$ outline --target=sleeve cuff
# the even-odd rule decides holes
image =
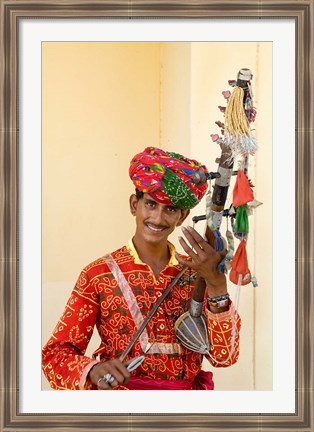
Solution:
[[[86,390],[86,387],[85,387],[87,383],[86,384],[88,374],[91,369],[94,365],[99,363],[100,362],[96,360],[92,360],[91,362],[87,364],[83,370],[79,384],[80,390]]]

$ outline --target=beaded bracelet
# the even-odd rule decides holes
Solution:
[[[224,295],[211,298],[207,298],[207,304],[209,308],[213,308],[215,309],[217,313],[220,309],[225,308],[229,305],[229,293],[227,293]],[[222,309],[225,310],[227,309]]]
[[[226,293],[226,294],[219,296],[210,298],[210,297],[207,298],[208,302],[213,303],[215,303],[220,302],[220,301],[229,299],[230,296],[229,293]]]

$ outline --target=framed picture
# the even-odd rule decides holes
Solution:
[[[1,293],[4,324],[1,329],[1,379],[3,390],[1,394],[1,430],[33,430],[67,428],[73,430],[115,430],[119,431],[182,430],[228,430],[235,428],[253,430],[309,430],[312,426],[313,398],[311,392],[311,340],[310,314],[314,306],[309,292],[313,280],[311,264],[313,231],[310,193],[313,180],[311,169],[311,149],[313,124],[310,107],[313,96],[311,66],[313,59],[313,48],[309,42],[310,30],[313,26],[313,5],[310,0],[297,3],[264,1],[262,5],[250,1],[244,2],[182,1],[162,2],[137,1],[133,2],[81,1],[1,1],[1,125],[1,192],[3,205],[1,209]],[[295,175],[291,173],[286,185],[295,190],[295,214],[290,221],[289,233],[292,219],[295,223],[295,232],[290,241],[273,249],[274,256],[285,252],[289,260],[294,256],[296,266],[290,274],[288,268],[280,268],[286,277],[295,276],[294,291],[281,300],[274,290],[274,306],[291,310],[284,300],[295,299],[295,322],[287,317],[287,328],[295,332],[295,354],[290,346],[289,359],[282,355],[282,361],[295,366],[295,390],[289,410],[275,411],[251,408],[239,410],[231,395],[224,400],[220,391],[215,398],[228,402],[227,408],[198,410],[191,407],[178,409],[177,405],[187,406],[188,401],[178,393],[175,406],[168,409],[153,407],[134,410],[124,392],[112,392],[110,397],[117,406],[122,404],[123,408],[81,410],[81,395],[85,403],[93,404],[96,393],[86,396],[86,392],[72,392],[72,410],[62,412],[51,393],[58,393],[61,405],[69,392],[47,392],[43,398],[51,401],[49,411],[39,404],[29,412],[23,408],[24,400],[33,398],[24,388],[37,387],[40,373],[21,353],[26,353],[25,346],[29,344],[29,330],[26,317],[41,309],[41,297],[36,295],[26,308],[25,298],[31,296],[28,290],[21,290],[24,271],[32,268],[31,261],[40,267],[41,263],[40,248],[28,254],[25,248],[29,243],[41,244],[41,234],[30,227],[41,223],[41,203],[35,203],[27,221],[24,216],[27,185],[31,172],[40,172],[44,160],[41,149],[23,148],[21,136],[31,126],[34,140],[41,143],[45,129],[42,122],[37,128],[21,109],[25,92],[25,59],[35,61],[24,47],[24,22],[38,27],[43,23],[59,23],[61,28],[76,22],[88,24],[105,19],[113,34],[120,22],[144,23],[197,22],[199,30],[207,22],[230,26],[239,21],[246,30],[254,20],[277,26],[279,34],[284,20],[292,23],[295,34],[293,73],[295,77],[293,93],[287,90],[295,103],[295,142],[294,155]],[[41,40],[41,66],[32,68],[39,83],[45,75],[45,67],[53,68],[54,56],[45,64],[46,47],[54,39],[52,34],[49,39]],[[32,117],[41,116],[42,96],[38,99],[34,91],[34,104],[28,107]],[[33,194],[41,193],[41,183],[35,179],[31,188]],[[28,347],[39,360],[41,346],[36,345]],[[87,36],[82,30],[75,40],[83,44]],[[273,122],[277,119],[280,103],[274,105]],[[276,360],[273,372],[276,381],[280,359]],[[294,197],[286,193],[281,193],[285,199],[293,201]],[[281,161],[280,157],[273,166],[273,173]],[[279,142],[277,134],[273,135],[274,145]],[[25,177],[25,162],[30,169]],[[281,130],[280,137],[285,140],[285,131]],[[243,391],[242,405],[246,405],[245,396]],[[201,32],[196,38],[203,41]],[[274,191],[274,197],[278,197],[278,191]],[[151,394],[147,399],[153,401]]]

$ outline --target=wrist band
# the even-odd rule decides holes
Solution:
[[[226,293],[226,294],[219,296],[210,298],[210,297],[207,298],[208,302],[213,303],[217,303],[223,300],[228,300],[230,296],[229,293]]]
[[[210,310],[211,306],[212,308],[219,309],[224,308],[228,306],[229,308],[229,301],[227,298],[226,300],[222,300],[218,302],[214,303],[208,302],[208,306]]]
[[[218,308],[217,309],[223,308],[229,305],[229,293],[224,294],[226,295],[216,296],[218,297],[207,298],[208,303],[208,307]]]

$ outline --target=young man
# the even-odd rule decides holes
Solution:
[[[153,147],[149,147],[132,159],[129,173],[137,192],[131,195],[129,202],[132,215],[136,218],[136,230],[133,238],[122,248],[91,263],[81,273],[64,311],[51,337],[43,349],[43,370],[52,388],[57,389],[97,389],[101,390],[122,389],[213,389],[212,373],[201,371],[203,355],[190,350],[182,345],[175,335],[174,326],[178,318],[188,310],[195,283],[206,283],[206,296],[212,300],[203,302],[211,348],[210,354],[206,356],[214,367],[229,366],[237,361],[239,352],[239,339],[240,319],[228,297],[225,274],[217,272],[217,266],[223,257],[191,227],[181,228],[185,238],[179,236],[179,241],[187,256],[179,255],[168,240],[168,236],[185,221],[191,208],[199,202],[206,192],[207,184],[195,184],[193,174],[200,169],[207,173],[206,167],[195,161],[174,153],[168,153]],[[147,315],[165,290],[183,267],[187,269],[147,325],[123,363],[119,359]],[[100,346],[91,358],[84,355],[95,325],[101,338]],[[127,368],[129,360],[144,354],[143,364],[130,373]],[[222,295],[227,298],[223,305],[217,301]]]

